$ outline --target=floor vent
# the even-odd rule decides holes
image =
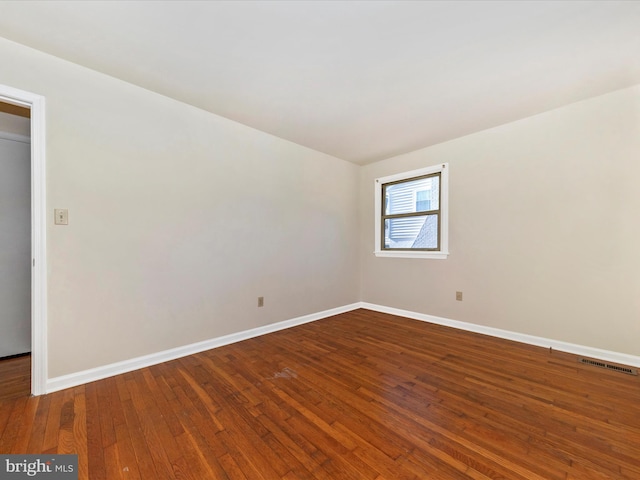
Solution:
[[[638,375],[637,369],[612,364],[601,361],[584,358],[580,358],[579,361],[580,363],[594,366],[598,367],[612,370],[631,375]]]

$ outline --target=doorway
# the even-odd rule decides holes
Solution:
[[[16,257],[11,261],[5,263],[5,268],[13,263],[26,265],[30,271],[18,270],[12,273],[14,281],[0,278],[0,290],[3,286],[10,290],[19,284],[26,285],[26,292],[15,294],[15,290],[1,298],[4,304],[17,317],[26,315],[31,318],[14,329],[17,338],[0,346],[0,357],[9,353],[10,358],[17,359],[26,350],[31,350],[30,367],[30,388],[25,389],[35,396],[46,393],[47,372],[46,353],[46,231],[45,152],[45,106],[44,97],[0,84],[0,105],[5,113],[23,118],[28,114],[30,118],[29,124],[30,144],[25,146],[24,136],[19,133],[4,134],[9,137],[8,147],[3,152],[21,150],[24,157],[21,161],[28,162],[30,168],[19,169],[13,180],[22,187],[17,188],[13,181],[4,181],[0,187],[6,187],[5,193],[10,190],[23,191],[18,197],[12,196],[11,205],[6,205],[2,212],[3,216],[10,219],[5,225],[16,225],[19,210],[29,219],[20,227],[24,232],[15,232],[10,240],[5,240],[6,244],[21,243],[9,256]],[[30,190],[27,200],[24,197],[24,190]],[[11,299],[14,295],[20,296],[16,303]]]
[[[0,332],[0,369],[3,373],[0,382],[0,400],[30,393],[31,315],[31,204],[30,109],[0,102]]]

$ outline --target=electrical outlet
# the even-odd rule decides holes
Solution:
[[[456,300],[458,301],[462,301],[463,299],[463,293],[460,291],[456,291]]]
[[[54,224],[57,225],[68,225],[68,209],[54,209]]]
[[[258,301],[257,306],[259,307],[263,307],[264,305],[264,297],[260,296],[259,298],[258,296]]]

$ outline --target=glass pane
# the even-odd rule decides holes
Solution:
[[[385,219],[384,242],[384,248],[389,249],[436,249],[438,246],[438,215],[433,214],[413,217],[408,217],[389,219]]]
[[[413,213],[439,209],[439,185],[440,175],[430,177],[411,180],[404,182],[387,185],[384,186],[385,196],[385,215],[399,214],[404,213]]]

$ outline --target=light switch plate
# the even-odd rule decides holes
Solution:
[[[57,225],[68,225],[68,209],[54,209],[54,223]]]

